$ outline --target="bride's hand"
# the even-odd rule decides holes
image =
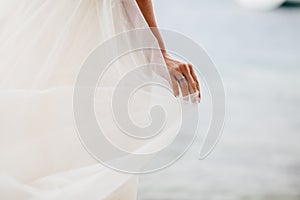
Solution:
[[[180,89],[183,97],[185,97],[189,95],[190,94],[196,94],[200,101],[201,98],[199,81],[198,80],[192,65],[175,59],[170,56],[166,54],[164,54],[164,58],[167,66],[169,70],[170,76],[172,83],[173,91],[175,96],[179,96],[179,87]]]

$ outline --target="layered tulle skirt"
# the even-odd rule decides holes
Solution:
[[[137,181],[136,177],[118,173],[103,167],[94,160],[83,147],[76,133],[73,114],[72,99],[73,86],[82,64],[92,50],[104,41],[119,33],[136,28],[145,28],[146,24],[134,0],[123,1],[119,0],[66,0],[62,1],[44,0],[18,1],[0,1],[0,144],[0,199],[97,199],[136,199]]]

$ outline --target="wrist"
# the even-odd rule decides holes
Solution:
[[[169,57],[169,56],[166,50],[161,50],[162,55],[164,58]]]

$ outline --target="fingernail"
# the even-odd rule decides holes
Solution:
[[[183,99],[185,101],[189,101],[189,96],[184,96]]]
[[[202,102],[201,101],[201,97],[197,97],[198,103]]]
[[[197,93],[193,93],[189,96],[191,96],[192,103],[196,103],[198,100],[197,101],[198,95]]]

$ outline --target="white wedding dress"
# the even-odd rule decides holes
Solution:
[[[0,199],[10,200],[23,199],[90,199],[135,199],[137,191],[137,177],[121,174],[105,168],[92,159],[82,146],[74,130],[74,123],[72,113],[72,90],[67,88],[73,85],[82,63],[89,53],[102,42],[116,34],[134,28],[145,28],[146,24],[134,0],[125,1],[111,0],[65,0],[61,1],[45,0],[34,0],[26,1],[9,0],[0,2],[0,110]],[[130,22],[127,15],[129,11],[132,18]]]
[[[60,1],[48,0],[32,0],[28,1],[10,0],[0,1],[0,164],[0,199],[11,200],[28,199],[32,200],[49,199],[73,200],[80,199],[88,200],[99,199],[136,199],[137,191],[137,176],[119,173],[104,167],[89,155],[81,143],[75,129],[72,102],[73,87],[82,64],[93,49],[106,40],[119,33],[137,28],[146,28],[147,24],[134,0],[64,0]],[[100,119],[110,126],[105,108],[101,109],[101,102],[98,114]],[[145,59],[133,55],[130,59],[137,63],[145,63]],[[126,65],[126,62],[121,62],[123,66],[118,70],[126,72],[132,66]],[[161,144],[170,139],[169,135],[157,143]],[[130,38],[127,42],[134,42],[136,38]],[[99,95],[100,102],[106,95]],[[142,146],[140,143],[133,151]],[[113,73],[106,84],[113,78]],[[138,113],[136,118],[142,117]],[[113,138],[115,132],[111,131]]]

